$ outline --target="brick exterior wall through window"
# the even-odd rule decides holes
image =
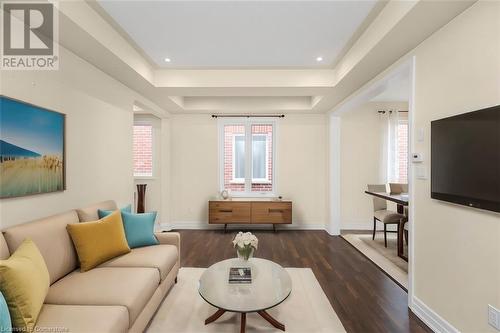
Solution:
[[[134,125],[133,130],[133,148],[134,170],[134,176],[143,176],[149,177],[153,176],[153,130],[151,125]]]
[[[397,135],[397,145],[398,153],[397,160],[399,172],[398,178],[398,182],[403,183],[408,183],[407,173],[408,167],[408,122],[401,122],[398,124]]]
[[[235,179],[235,160],[233,156],[235,149],[234,145],[236,136],[245,136],[245,125],[224,125],[224,188],[236,192],[245,192],[245,186],[244,175],[242,179]],[[266,137],[267,151],[267,180],[252,180],[251,192],[271,192],[273,188],[272,184],[273,178],[273,126],[264,124],[262,125],[252,125],[251,127],[252,135],[263,135]]]

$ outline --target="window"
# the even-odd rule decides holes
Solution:
[[[135,124],[133,127],[133,149],[134,171],[134,177],[153,177],[153,126],[149,124]]]
[[[221,189],[228,189],[235,195],[272,195],[275,191],[273,179],[274,141],[274,135],[275,123],[267,121],[263,122],[256,119],[234,120],[223,120],[220,120],[220,138],[221,156],[220,169]]]
[[[252,134],[252,150],[253,154],[252,159],[252,180],[256,182],[258,181],[262,181],[266,182],[269,181],[268,176],[268,165],[270,157],[267,152],[268,151],[267,146],[267,135],[262,135]]]
[[[386,174],[381,177],[384,182],[407,183],[408,181],[408,138],[409,140],[408,117],[406,112],[400,112],[389,111],[383,115],[384,119],[382,128],[383,132],[382,138],[383,142],[383,146],[381,164],[380,170]]]
[[[240,134],[235,134],[233,137],[233,182],[244,182],[245,174],[245,136]]]
[[[399,120],[397,127],[397,155],[396,160],[398,173],[398,177],[397,181],[401,183],[407,183],[408,181],[407,175],[408,165],[408,120]]]

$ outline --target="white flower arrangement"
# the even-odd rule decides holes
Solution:
[[[258,240],[256,236],[249,232],[244,233],[240,231],[235,237],[233,241],[233,245],[236,249],[239,257],[245,260],[249,260],[253,255],[254,251],[258,249]]]
[[[257,237],[250,232],[239,232],[235,237],[233,241],[233,246],[236,247],[243,248],[248,247],[252,247],[256,250],[258,247],[258,241]]]

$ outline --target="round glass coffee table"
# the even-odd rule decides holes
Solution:
[[[214,314],[205,320],[206,325],[216,320],[226,312],[230,312],[241,313],[241,333],[245,332],[246,318],[246,313],[256,312],[276,328],[285,331],[285,325],[273,318],[266,310],[274,307],[280,304],[290,295],[292,287],[291,278],[284,268],[277,264],[268,260],[257,258],[252,258],[247,262],[236,258],[222,261],[210,266],[202,275],[199,282],[199,293],[202,298],[211,305],[219,309]],[[252,282],[248,284],[229,284],[229,271],[231,267],[251,267]]]

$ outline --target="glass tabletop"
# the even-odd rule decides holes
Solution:
[[[284,268],[277,264],[268,260],[257,258],[252,258],[247,262],[236,258],[222,261],[210,266],[202,275],[199,282],[199,294],[207,302],[215,307],[228,311],[245,313],[265,310],[273,307],[281,303],[290,295],[292,286],[291,278]],[[250,284],[231,284],[228,282],[229,274],[230,267],[251,267],[252,281]]]

